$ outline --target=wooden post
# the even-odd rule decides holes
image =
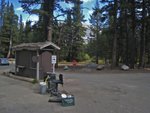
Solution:
[[[36,80],[39,81],[39,53],[37,49],[37,59],[36,72]]]
[[[17,51],[15,49],[15,75],[17,75]]]

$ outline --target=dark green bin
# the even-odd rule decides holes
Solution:
[[[71,95],[71,96],[66,98],[62,98],[62,106],[66,107],[69,106],[74,106],[75,104],[75,99],[73,95]]]

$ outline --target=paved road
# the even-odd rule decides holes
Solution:
[[[65,72],[64,75],[65,80],[64,81],[65,83],[63,88],[60,88],[66,90],[70,92],[75,95],[76,106],[67,107],[63,107],[58,103],[48,103],[49,95],[40,95],[38,92],[38,85],[34,85],[30,83],[21,81],[6,77],[0,75],[0,113],[150,113],[150,73],[116,73],[118,74],[112,73],[94,73],[96,74],[88,73],[75,73]]]
[[[92,74],[94,75],[86,74],[76,74],[68,75],[68,78],[72,79],[73,78],[74,78],[76,82],[72,83],[70,89],[75,94],[78,96],[77,100],[79,107],[80,105],[80,109],[79,112],[81,109],[85,109],[82,112],[87,113],[138,113],[150,113],[150,73],[136,73],[128,74],[130,73],[120,74],[106,74],[102,73],[104,74]],[[75,91],[72,87],[73,87],[76,86]]]
[[[6,71],[15,70],[15,64],[12,64],[8,65],[0,65],[0,73]]]

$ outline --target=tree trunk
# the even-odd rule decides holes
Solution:
[[[142,13],[142,24],[141,35],[141,39],[140,52],[140,57],[139,66],[140,68],[144,68],[145,64],[145,0],[143,0],[142,7],[143,8]]]
[[[150,36],[149,38],[150,34],[150,16],[145,18],[147,19],[144,21],[146,21],[145,26],[145,39],[146,37],[145,42],[146,43],[145,46],[146,44],[145,49],[147,51],[145,51],[147,55],[147,60],[146,64],[148,64],[149,66],[150,62]],[[147,13],[150,14],[150,7]],[[149,4],[150,6],[150,3]],[[147,6],[146,5],[146,7],[147,7]]]
[[[97,21],[96,32],[96,64],[100,63],[99,62],[99,52],[98,54],[99,47],[98,49],[99,41],[99,28],[98,23]],[[98,20],[98,19],[97,18],[97,20]]]
[[[46,15],[44,15],[44,27],[45,31],[44,29],[46,35],[45,35],[47,40],[50,41],[52,41],[52,28],[53,18],[53,14],[54,8],[55,0],[44,0],[44,3],[43,8],[46,13]]]
[[[114,15],[113,29],[114,33],[113,38],[113,42],[112,55],[112,68],[116,67],[117,61],[117,57],[116,59],[117,55],[117,0],[114,0],[114,13],[113,17]]]
[[[135,17],[135,0],[132,0],[131,3],[131,17],[132,15],[131,19],[132,23],[131,24],[131,32],[129,45],[130,47],[130,60],[129,58],[130,68],[132,68],[133,70],[135,63],[135,58],[136,50],[136,46],[135,31],[136,22]]]
[[[124,27],[125,31],[125,35],[126,33],[125,38],[125,61],[124,61],[126,65],[129,65],[129,40],[128,27],[128,21],[127,16],[128,16],[127,12],[128,8],[126,6],[125,8],[125,18],[124,16],[125,22],[125,29]],[[126,0],[126,5],[128,2],[128,0]]]
[[[148,51],[148,59],[147,63],[149,66],[150,62],[150,48]]]
[[[8,53],[7,54],[7,58],[9,58],[11,54],[12,50],[12,29],[11,27],[10,34],[9,47]]]

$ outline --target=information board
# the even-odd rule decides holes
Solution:
[[[52,64],[56,64],[57,57],[55,56],[57,55],[52,55],[51,60]]]

